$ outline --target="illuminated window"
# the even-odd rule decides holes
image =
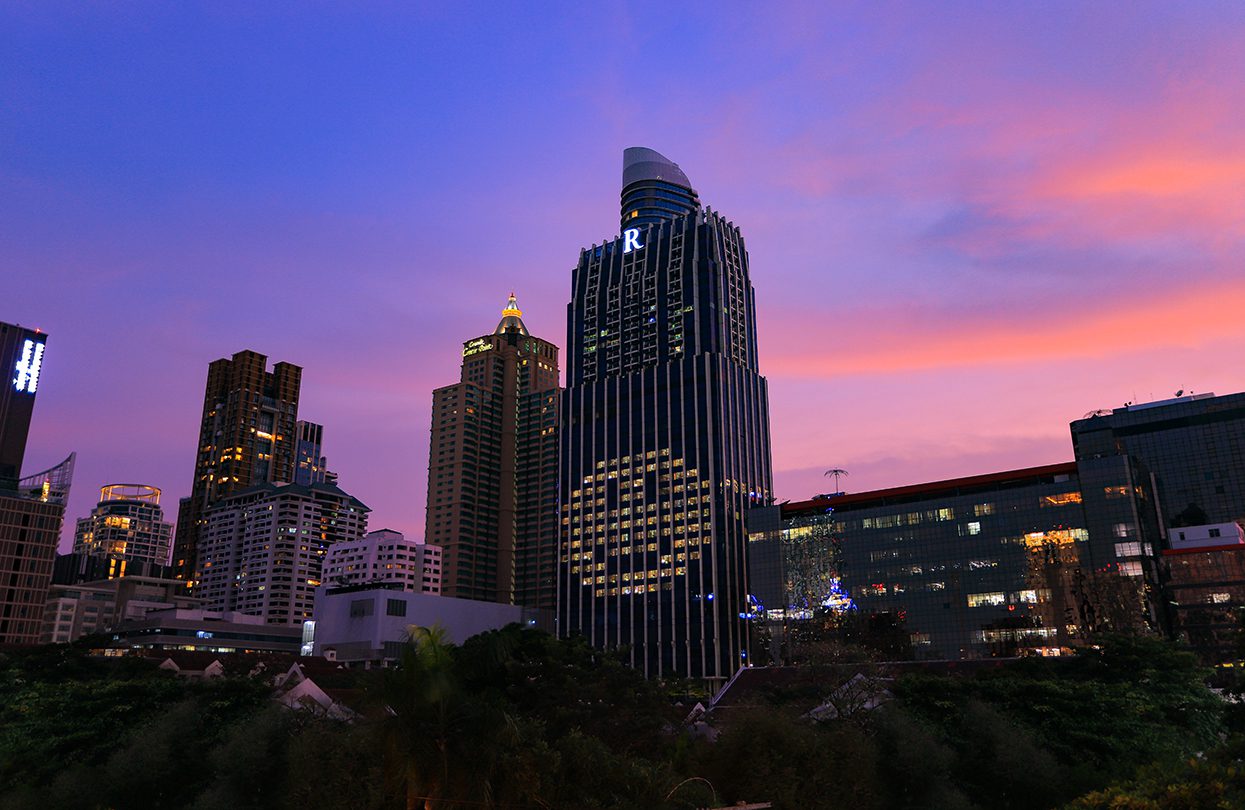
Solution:
[[[989,592],[985,593],[967,594],[967,604],[969,608],[974,608],[984,606],[996,606],[1004,604],[1006,600],[1004,592]]]

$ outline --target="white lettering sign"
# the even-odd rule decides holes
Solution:
[[[15,367],[17,375],[13,381],[16,391],[21,392],[36,393],[45,343],[38,343],[28,338],[24,343],[22,355]]]
[[[623,253],[628,253],[635,249],[640,249],[645,247],[639,243],[639,229],[628,229],[623,232],[624,243]]]

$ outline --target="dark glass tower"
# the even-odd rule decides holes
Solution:
[[[568,370],[561,417],[562,452],[559,629],[563,635],[581,634],[598,647],[629,647],[632,663],[650,676],[678,675],[728,679],[747,659],[747,536],[744,517],[750,506],[767,502],[771,487],[767,387],[758,370],[755,307],[746,249],[738,228],[714,212],[703,209],[684,172],[652,149],[631,148],[624,152],[621,237],[582,251],[574,271],[568,315]]]
[[[5,377],[0,382],[0,488],[11,488],[15,486],[20,475],[40,375],[47,336],[42,332],[7,323],[0,323],[0,359]]]

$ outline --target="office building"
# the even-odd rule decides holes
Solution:
[[[1137,459],[1154,476],[1164,528],[1200,525],[1245,522],[1245,392],[1224,396],[1209,394],[1185,395],[1162,401],[1127,405],[1108,411],[1097,411],[1069,425],[1077,460],[1112,455],[1128,455]]]
[[[0,364],[3,368],[4,383],[0,385],[0,490],[13,490],[19,477],[27,441],[34,403],[41,376],[47,335],[39,331],[12,324],[0,323]]]
[[[164,520],[164,514],[160,504],[161,490],[153,486],[138,484],[110,484],[101,488],[99,501],[88,517],[79,519],[76,525],[73,552],[115,561],[115,576],[125,576],[129,565],[136,562],[148,562],[163,566],[168,564],[171,547],[172,525]]]
[[[271,624],[299,625],[311,618],[316,587],[320,584],[325,556],[334,543],[360,541],[367,529],[368,507],[337,487],[326,483],[309,485],[263,483],[226,495],[207,511],[200,542],[201,582],[193,594],[202,598],[208,610],[258,615]]]
[[[463,343],[460,382],[434,390],[433,397],[425,538],[443,549],[442,594],[451,597],[550,608],[556,603],[557,503],[558,347],[529,334],[512,293],[494,332]]]
[[[296,455],[295,470],[293,482],[305,486],[326,481],[326,471],[327,460],[322,453],[323,445],[323,426],[315,423],[299,420],[296,424]]]
[[[442,568],[442,549],[421,540],[408,539],[401,533],[387,528],[366,533],[360,540],[338,542],[328,547],[323,568],[323,582],[335,587],[373,583],[396,583],[405,590],[437,594],[441,592]]]
[[[185,581],[129,575],[124,577],[70,585],[54,584],[50,586],[45,606],[40,643],[71,643],[85,636],[110,632],[124,622],[143,619],[149,611],[176,608],[191,609],[197,607],[199,600],[186,596]]]
[[[750,518],[752,608],[754,621],[767,621],[780,644],[793,623],[821,611],[851,607],[869,616],[890,615],[909,635],[915,657],[926,659],[966,659],[1013,655],[1025,650],[1055,653],[1095,633],[1106,631],[1159,631],[1162,617],[1157,610],[1155,550],[1160,536],[1147,478],[1129,458],[1116,456],[810,500],[754,509]]]
[[[758,370],[755,302],[741,230],[714,211],[703,209],[689,179],[679,167],[652,149],[628,148],[624,153],[620,236],[581,251],[572,279],[572,299],[568,307],[567,384],[561,412],[561,519],[559,633],[584,636],[595,647],[627,647],[633,665],[650,675],[726,679],[748,660],[747,510],[770,499],[771,475],[766,382]]]
[[[193,591],[200,578],[200,538],[207,511],[225,496],[258,484],[293,481],[295,469],[295,435],[302,368],[283,362],[276,363],[272,372],[266,371],[267,357],[252,351],[241,351],[229,359],[219,359],[209,364],[191,494],[180,502],[174,546],[173,563],[178,578],[186,580]]]

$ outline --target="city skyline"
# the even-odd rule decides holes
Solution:
[[[19,113],[5,123],[0,175],[7,188],[0,247],[17,288],[0,317],[52,333],[24,473],[44,468],[78,450],[77,482],[65,523],[86,515],[101,484],[132,479],[162,487],[167,505],[188,494],[205,364],[248,349],[304,367],[300,415],[325,425],[325,452],[343,487],[373,507],[376,523],[422,537],[430,392],[454,373],[457,336],[487,332],[507,291],[516,290],[534,334],[562,335],[572,251],[617,236],[613,197],[621,148],[645,144],[677,159],[702,193],[746,231],[757,278],[761,366],[769,379],[776,496],[797,501],[833,488],[821,471],[845,467],[850,491],[1072,460],[1068,423],[1097,408],[1168,397],[1179,389],[1235,394],[1242,380],[1245,235],[1245,122],[1233,120],[1245,97],[1241,9],[1209,3],[1193,13],[1062,6],[1082,24],[1067,30],[1047,7],[976,18],[950,7],[899,18],[877,9],[699,20],[667,8],[660,34],[612,10],[572,9],[564,28],[485,8],[452,20],[434,13],[307,21],[259,10],[245,23],[211,13],[114,15],[105,26],[66,26],[55,10],[4,10],[0,100]],[[676,38],[697,74],[682,88],[661,79]],[[587,49],[570,35],[586,28],[617,33]],[[250,283],[255,290],[224,299],[216,290]],[[519,25],[531,35],[521,47],[504,39]],[[478,65],[459,57],[470,40]]]

